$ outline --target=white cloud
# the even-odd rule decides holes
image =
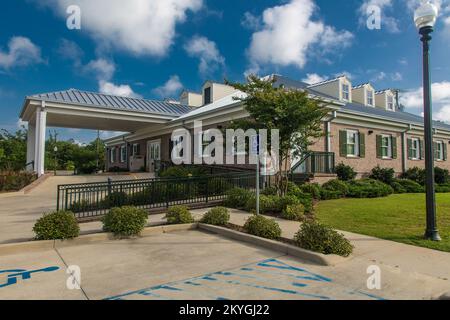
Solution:
[[[100,46],[107,46],[130,52],[137,55],[143,55],[164,56],[173,44],[176,33],[176,25],[185,21],[188,12],[195,12],[201,9],[203,5],[203,0],[94,0],[44,0],[47,6],[51,8],[64,19],[67,17],[66,10],[69,5],[78,5],[82,11],[81,28],[92,36]],[[33,0],[39,4],[43,1]]]
[[[99,91],[104,94],[115,95],[119,96],[137,98],[141,98],[141,96],[140,95],[135,93],[129,85],[117,85],[113,83],[107,81],[101,80],[99,83]]]
[[[84,55],[84,53],[82,49],[78,46],[78,44],[73,41],[64,38],[59,41],[59,45],[57,49],[57,52],[61,58],[66,59],[73,61],[73,62],[75,66],[79,66],[81,65],[81,61]]]
[[[313,16],[316,14],[317,8],[313,0],[291,0],[290,2],[282,5],[266,9],[263,13],[262,18],[263,26],[257,31],[253,33],[250,46],[248,50],[248,55],[251,62],[252,69],[257,70],[259,65],[266,64],[271,64],[285,66],[294,65],[302,69],[307,61],[309,54],[315,55],[324,52],[335,52],[350,45],[354,35],[348,31],[336,31],[333,27],[325,25],[321,20],[313,20]]]
[[[6,51],[0,50],[0,68],[9,69],[14,67],[27,66],[33,64],[42,63],[43,61],[40,48],[33,43],[29,38],[17,36],[11,38],[8,44],[8,50]]]
[[[225,59],[220,53],[215,42],[209,40],[205,37],[199,36],[195,36],[186,43],[184,47],[189,56],[198,58],[200,60],[199,67],[199,71],[203,76],[207,76],[213,74],[219,67],[224,67],[225,63]]]
[[[110,80],[113,76],[116,70],[116,68],[114,62],[110,61],[107,60],[103,58],[101,58],[94,60],[90,61],[87,65],[82,68],[86,72],[95,74],[98,80]]]
[[[403,75],[399,72],[395,72],[391,74],[391,80],[394,81],[402,81],[403,79]]]
[[[306,76],[306,78],[302,79],[302,81],[308,84],[314,84],[327,80],[327,78],[325,77],[323,77],[315,73],[311,74],[308,73]]]
[[[241,25],[245,28],[251,30],[256,30],[260,28],[261,28],[261,21],[260,17],[256,16],[249,12],[245,12],[243,17],[241,21]]]
[[[154,93],[161,97],[167,98],[172,97],[180,93],[180,92],[183,88],[183,84],[182,84],[178,75],[174,75],[169,78],[169,79],[165,84],[159,87],[154,89],[153,92]]]

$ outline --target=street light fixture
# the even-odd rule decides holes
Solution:
[[[431,35],[438,16],[438,8],[428,0],[422,0],[421,6],[415,12],[414,18],[415,24],[421,36],[421,40],[423,44],[423,77],[424,111],[424,125],[425,147],[426,186],[426,198],[427,224],[425,238],[434,241],[442,241],[437,228],[436,210],[435,187],[434,156],[433,143],[433,129],[432,106],[431,86],[429,64],[429,43],[432,38]]]
[[[56,176],[57,166],[57,155],[58,149],[56,145],[54,148],[54,176]]]

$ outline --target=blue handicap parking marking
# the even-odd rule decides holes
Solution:
[[[59,267],[53,266],[54,267],[42,268],[44,269],[30,270],[20,269],[4,270],[0,270],[0,277],[6,275],[6,280],[4,283],[0,282],[0,288],[2,288],[18,284],[18,280],[27,280],[31,279],[32,275],[38,273],[44,273],[53,272],[59,270]]]
[[[291,265],[278,259],[268,259],[263,261],[243,266],[232,270],[220,271],[193,278],[125,293],[120,295],[106,298],[106,300],[151,299],[166,299],[170,300],[187,299],[230,300],[242,299],[247,295],[253,297],[258,296],[276,298],[279,293],[279,299],[287,298],[302,299],[334,300],[333,292],[339,293],[339,297],[357,298],[383,300],[383,298],[357,290],[352,290],[336,284],[330,278],[310,271],[304,267]]]

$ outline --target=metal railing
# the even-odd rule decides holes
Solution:
[[[335,171],[335,154],[327,152],[311,152],[307,154],[292,168],[291,173],[294,174],[333,174]]]
[[[113,181],[109,178],[108,182],[64,185],[59,185],[57,192],[57,210],[70,210],[80,219],[97,217],[106,214],[111,208],[130,205],[145,209],[158,209],[167,208],[174,205],[192,205],[225,200],[227,191],[236,187],[252,190],[256,189],[256,179],[255,174],[243,173],[239,174],[209,175],[200,177],[163,179],[162,178],[122,181]]]

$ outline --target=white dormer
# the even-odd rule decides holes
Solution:
[[[203,101],[203,105],[207,105],[225,97],[238,91],[233,87],[223,84],[217,83],[210,81],[206,81],[202,88]]]
[[[180,97],[180,103],[194,108],[201,107],[203,104],[203,98],[202,94],[187,91],[183,91]]]
[[[326,94],[339,100],[343,102],[353,102],[352,93],[352,85],[348,78],[344,74],[342,76],[315,84],[308,86],[310,88],[321,93]]]
[[[375,107],[375,90],[371,84],[370,83],[366,83],[355,87],[352,90],[353,97],[353,101],[370,107]]]
[[[375,103],[377,108],[379,108],[390,111],[396,111],[396,105],[395,92],[390,89],[385,90],[379,91],[375,93]]]

